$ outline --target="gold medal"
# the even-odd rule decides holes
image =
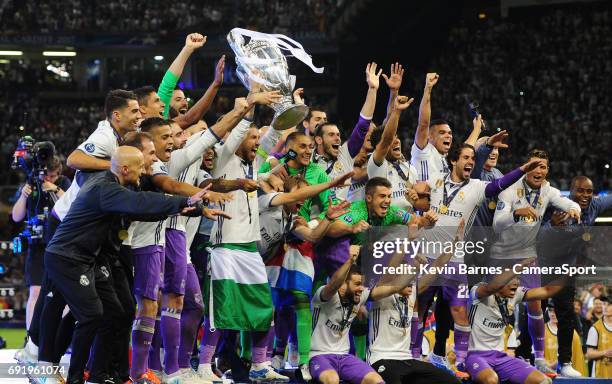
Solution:
[[[582,236],[582,239],[586,242],[590,241],[591,239],[591,234],[589,232],[585,232]]]
[[[257,191],[252,191],[254,192],[250,192],[246,195],[248,195],[248,198],[257,198]]]
[[[128,231],[124,229],[121,229],[118,234],[118,238],[123,241],[123,240],[127,239],[128,235]]]
[[[342,171],[343,167],[341,162],[340,161],[336,161],[334,165],[334,169],[339,172]]]
[[[287,253],[287,251],[289,248],[287,244],[288,243],[284,243],[283,248],[285,253],[286,251]]]
[[[448,207],[446,205],[442,204],[441,206],[440,204],[439,212],[442,214],[446,214],[448,211]]]
[[[490,201],[488,205],[488,208],[492,210],[496,209],[496,205],[497,205],[495,201]]]
[[[531,223],[533,222],[533,218],[531,217],[526,217],[525,220],[526,223]]]

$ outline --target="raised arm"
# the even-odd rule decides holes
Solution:
[[[79,170],[106,170],[110,169],[111,164],[110,160],[103,159],[88,155],[80,150],[81,149],[76,149],[69,155],[66,161],[67,166]]]
[[[414,142],[417,147],[422,150],[427,145],[429,133],[429,128],[431,116],[431,92],[440,77],[437,73],[427,73],[425,85],[421,102],[419,109],[419,120]]]
[[[334,205],[330,200],[330,204],[325,216],[314,229],[311,229],[306,222],[301,216],[297,216],[294,227],[291,231],[300,239],[315,243],[321,240],[326,234],[331,223],[333,222],[339,217],[347,213],[350,206],[349,201],[344,201]]]
[[[162,191],[169,194],[185,196],[191,196],[201,191],[201,189],[190,184],[178,181],[170,176],[160,174],[158,175],[152,176],[151,180],[156,187]]]
[[[523,300],[526,301],[545,300],[555,295],[562,289],[564,285],[560,283],[550,283],[545,286],[529,289],[525,294]]]
[[[478,139],[482,130],[482,118],[481,114],[477,114],[479,115],[473,119],[473,128],[470,134],[466,140],[463,143],[468,144],[472,146],[475,146]]]
[[[479,285],[475,293],[477,298],[481,299],[486,297],[492,295],[501,289],[517,275],[514,271],[514,267],[506,270],[501,274],[499,274],[494,277],[492,281]],[[535,260],[535,258],[529,258],[520,262],[521,266],[526,266],[533,263]]]
[[[208,88],[205,93],[186,113],[175,118],[175,122],[184,129],[196,123],[203,118],[203,117],[209,109],[219,89],[223,82],[223,73],[225,61],[225,54],[219,60],[216,67],[214,80]]]
[[[509,136],[506,130],[503,130],[490,137],[485,137],[481,138],[480,140],[486,139],[486,141],[477,147],[476,152],[475,166],[472,171],[472,178],[481,179],[482,171],[487,160],[491,152],[495,147],[500,148],[506,148],[509,146],[502,141]]]
[[[382,164],[391,145],[396,135],[400,116],[402,111],[408,108],[414,100],[413,98],[408,99],[406,96],[398,96],[395,100],[393,109],[386,124],[380,141],[377,145],[372,155],[374,163],[379,166]]]
[[[161,101],[165,103],[164,115],[167,119],[169,115],[169,111],[172,94],[188,60],[192,53],[197,49],[202,47],[206,42],[206,36],[196,33],[187,35],[185,45],[167,70],[158,89],[158,94]]]
[[[351,267],[355,262],[358,256],[358,252],[356,255],[352,255],[347,260],[332,276],[329,281],[320,292],[322,302],[323,301],[327,301],[331,299],[337,292],[342,285],[346,280],[349,271]]]
[[[357,156],[362,146],[368,131],[370,123],[372,119],[375,108],[378,88],[379,88],[379,80],[382,70],[376,71],[377,67],[377,63],[369,63],[366,68],[366,81],[368,85],[368,89],[365,101],[361,110],[359,118],[347,142],[348,151],[351,157]]]
[[[486,185],[485,190],[485,196],[488,198],[494,197],[501,193],[504,190],[509,187],[517,181],[526,173],[542,165],[543,161],[540,159],[532,159],[520,167],[513,170],[508,173],[502,177],[494,180]]]
[[[182,209],[189,205],[187,197],[170,196],[162,193],[148,192],[134,192],[116,183],[106,183],[99,187],[99,200],[100,208],[103,212],[136,215],[168,215],[180,213]]]
[[[386,74],[381,74],[385,80],[390,92],[387,107],[387,113],[383,125],[385,125],[389,118],[394,106],[395,100],[399,94],[399,90],[401,86],[404,72],[402,65],[396,62],[397,63],[392,64],[390,70],[390,75],[388,78]]]
[[[580,223],[580,218],[581,210],[580,206],[575,202],[568,198],[561,195],[559,190],[555,188],[551,188],[550,199],[550,204],[559,209],[567,212],[569,216],[575,219]]]
[[[313,185],[309,185],[305,187],[299,188],[293,192],[287,192],[278,194],[271,202],[272,207],[292,203],[313,197],[326,190],[339,186],[344,185],[345,182],[353,176],[354,172],[351,171],[332,180],[325,183]],[[328,204],[331,205],[331,196],[328,199]]]

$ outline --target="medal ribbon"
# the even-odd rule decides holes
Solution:
[[[534,190],[530,190],[532,191],[528,193],[529,189],[524,179],[523,180],[522,182],[525,190],[525,197],[529,204],[536,210],[537,210],[537,206],[540,196],[541,189],[538,189],[536,193],[535,197],[533,201],[530,200],[531,193],[535,191]]]
[[[448,209],[452,201],[460,190],[469,183],[469,179],[463,182],[459,187],[449,194],[446,187],[449,176],[448,175],[444,182],[443,193],[443,203]]]

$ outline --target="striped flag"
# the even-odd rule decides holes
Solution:
[[[211,250],[210,259],[211,276],[209,302],[209,312],[211,328],[250,331],[267,331],[272,323],[273,309],[270,287],[268,283],[265,266],[258,252],[239,249],[218,247]]]
[[[305,293],[310,296],[312,294],[312,290],[314,275],[314,267],[313,263],[314,253],[312,243],[305,241],[285,243],[287,244],[278,248],[276,253],[266,264],[266,270],[271,287],[288,291],[296,290]]]

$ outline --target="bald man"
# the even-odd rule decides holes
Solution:
[[[111,169],[93,176],[83,185],[65,218],[59,226],[45,252],[45,265],[53,298],[61,297],[68,305],[77,322],[73,338],[73,349],[68,376],[68,383],[82,383],[84,370],[93,338],[101,323],[103,311],[101,293],[95,288],[94,268],[102,246],[115,222],[120,219],[120,215],[155,216],[172,215],[187,211],[192,205],[201,208],[201,193],[190,198],[172,196],[151,192],[136,192],[129,190],[126,186],[139,187],[140,178],[145,172],[145,164],[142,152],[134,147],[123,146],[118,148],[111,158]],[[41,348],[39,352],[39,362],[57,364],[56,358],[51,352]]]

